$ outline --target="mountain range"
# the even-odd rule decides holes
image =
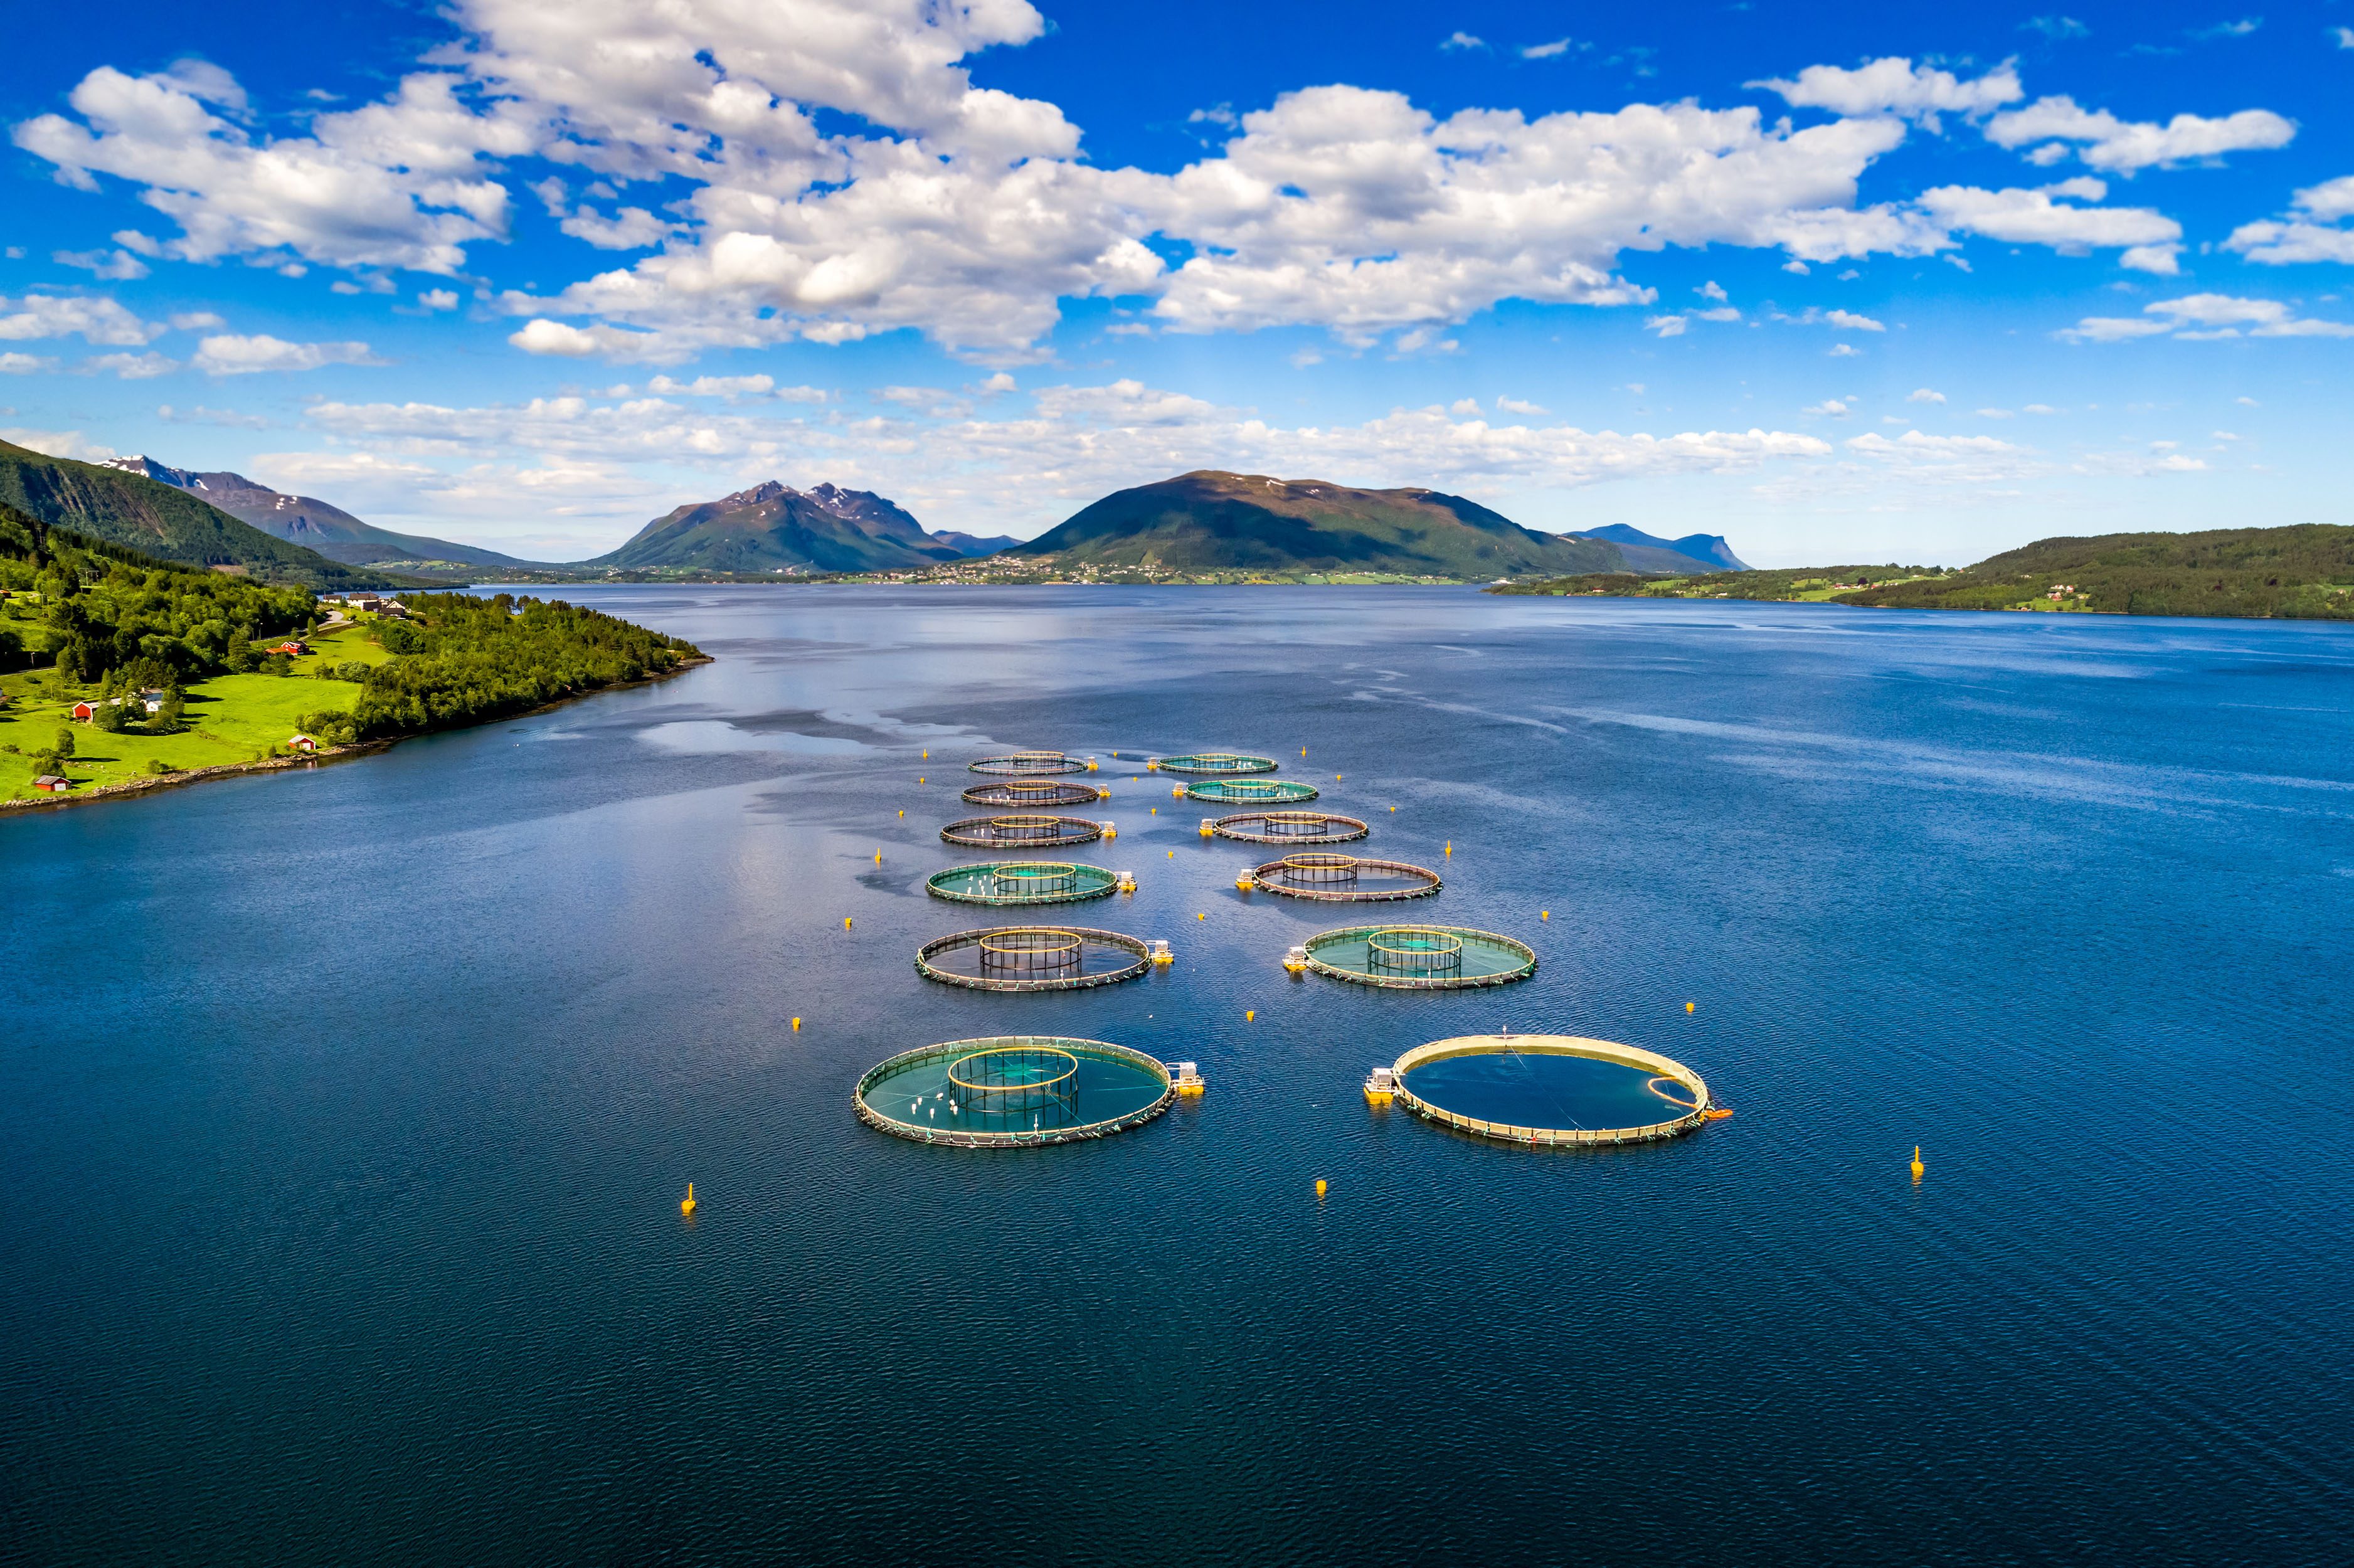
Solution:
[[[1108,495],[1008,555],[1054,557],[1058,566],[1097,565],[1194,571],[1225,569],[1364,572],[1470,578],[1624,570],[1623,555],[1617,545],[1535,532],[1464,498],[1420,488],[1367,491],[1315,480],[1296,481],[1214,471],[1198,471]]]
[[[1624,571],[1681,575],[1747,568],[1718,535],[1665,539],[1620,524],[1557,535],[1529,529],[1470,500],[1423,488],[1366,490],[1323,482],[1203,470],[1106,495],[1032,542],[927,529],[903,507],[878,494],[822,482],[802,491],[772,480],[654,518],[618,549],[587,561],[559,565],[524,560],[482,547],[381,528],[316,497],[278,492],[231,471],[190,471],[137,455],[83,464],[0,443],[0,499],[39,519],[186,564],[231,567],[323,588],[506,572],[583,576],[646,571],[753,574],[924,570],[965,558],[1001,554],[1052,572],[1088,565],[1187,572],[1363,572],[1466,579]]]

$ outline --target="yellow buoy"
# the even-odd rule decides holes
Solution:
[[[1919,1146],[1916,1145],[1910,1169],[1912,1178],[1916,1183],[1923,1178],[1925,1167],[1921,1158]]]
[[[1205,913],[1197,914],[1197,920],[1205,920],[1206,916]]]
[[[843,923],[845,930],[850,929],[853,924],[853,918],[845,916]]]
[[[898,817],[903,821],[905,817],[905,813],[904,810],[898,810]]]
[[[691,1215],[697,1207],[697,1202],[694,1194],[693,1183],[689,1182],[686,1194],[681,1204],[682,1213]]]
[[[1541,910],[1540,915],[1541,920],[1549,920],[1549,911]]]
[[[881,853],[878,849],[874,857],[875,863],[878,864],[882,863],[883,857]]]
[[[1320,1178],[1316,1182],[1316,1192],[1320,1200],[1326,1196],[1328,1187],[1327,1180]]]
[[[919,785],[926,783],[925,778],[919,777],[918,781]]]
[[[1696,1008],[1696,1004],[1687,1001],[1685,1007],[1688,1013],[1693,1012]]]
[[[1301,749],[1300,755],[1304,758],[1307,754],[1307,749],[1304,746]]]
[[[1255,1021],[1255,1010],[1251,1011],[1246,1011],[1246,1022]]]

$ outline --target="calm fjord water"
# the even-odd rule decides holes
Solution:
[[[630,589],[582,595],[720,656],[681,679],[328,768],[0,821],[10,918],[0,1057],[0,1554],[17,1561],[408,1562],[1562,1560],[2343,1561],[2354,1452],[2349,1304],[2354,638],[2330,625],[1859,612],[1802,606],[1500,599],[1450,590]],[[918,980],[917,943],[987,919],[923,895],[972,755],[1020,745],[1103,754],[1263,747],[1375,828],[1366,852],[1446,867],[1447,890],[1412,913],[1524,938],[1543,968],[1501,991],[1416,996],[1285,976],[1283,948],[1340,917],[1231,885],[1255,847],[1202,841],[1163,778],[1108,762],[1119,839],[1081,855],[1139,873],[1140,890],[1072,917],[1175,944],[1179,962],[1145,981],[1066,995],[977,995]],[[1426,1039],[1509,1026],[1617,1037],[1681,1058],[1740,1114],[1673,1145],[1549,1154],[1478,1144],[1363,1103],[1364,1069]],[[908,1045],[1014,1030],[1097,1037],[1203,1064],[1205,1100],[1104,1143],[1002,1154],[917,1147],[861,1127],[848,1099],[862,1069]]]

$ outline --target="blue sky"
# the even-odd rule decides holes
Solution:
[[[1176,8],[889,0],[454,0],[450,5],[261,2],[224,9],[149,5],[16,16],[0,100],[9,136],[0,234],[0,435],[67,456],[136,452],[321,496],[381,524],[561,560],[609,549],[656,514],[769,477],[879,490],[933,526],[1030,536],[1108,491],[1199,466],[1466,493],[1534,527],[1723,533],[1755,564],[1968,560],[2045,535],[2343,520],[2354,309],[2354,2],[2282,7],[1750,4],[1632,7],[1208,3]]]

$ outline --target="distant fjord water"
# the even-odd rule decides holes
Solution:
[[[1490,598],[1462,589],[562,588],[719,656],[683,677],[336,765],[0,821],[11,919],[0,1033],[0,1554],[14,1562],[466,1563],[1706,1561],[2342,1562],[2354,1456],[2348,1277],[2353,1226],[2354,639],[2331,624],[1863,611],[1806,605]],[[974,756],[1024,746],[1100,756],[1118,839],[1077,853],[1140,884],[1067,918],[1174,943],[1177,963],[1140,981],[1065,995],[985,995],[924,982],[909,962],[919,941],[988,920],[925,895]],[[1258,848],[1196,835],[1204,809],[1125,760],[1208,747],[1263,750],[1374,829],[1364,852],[1442,868],[1447,887],[1412,916],[1511,934],[1541,955],[1534,979],[1494,991],[1414,995],[1284,974],[1284,948],[1342,916],[1232,885]],[[1626,1040],[1688,1063],[1737,1115],[1672,1144],[1544,1153],[1472,1141],[1363,1101],[1365,1069],[1426,1040],[1508,1027]],[[1090,1036],[1202,1064],[1205,1097],[1104,1142],[1003,1153],[919,1147],[860,1125],[849,1099],[863,1069],[910,1045],[1012,1032]]]

